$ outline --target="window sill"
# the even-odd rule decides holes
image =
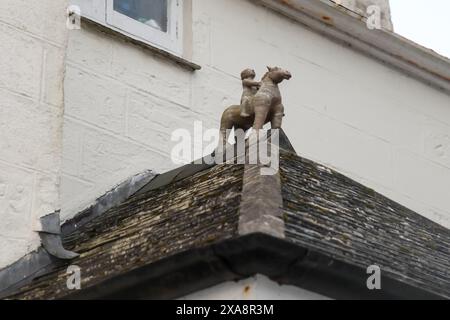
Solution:
[[[94,28],[98,31],[115,37],[144,49],[173,61],[179,65],[192,71],[200,70],[201,66],[167,51],[163,49],[153,46],[140,40],[134,38],[126,34],[106,26],[86,17],[82,17],[81,20],[82,24],[86,24]]]

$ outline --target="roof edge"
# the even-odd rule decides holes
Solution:
[[[399,35],[384,29],[378,30],[369,30],[366,26],[366,17],[346,9],[328,0],[252,0],[288,17],[331,39],[345,44],[366,55],[388,64],[408,75],[444,92],[450,95],[450,59],[439,54]]]
[[[92,299],[174,299],[228,281],[235,281],[262,274],[281,284],[294,285],[336,299],[444,299],[446,298],[390,278],[384,274],[382,280],[383,286],[381,290],[370,290],[366,288],[367,274],[365,269],[298,246],[291,242],[261,233],[254,233],[203,247],[185,251],[115,277],[93,286],[83,289],[63,298],[79,300]],[[181,283],[180,274],[191,275]]]
[[[50,254],[41,246],[38,249],[27,254],[12,264],[0,270],[0,300],[18,291],[21,287],[30,283],[35,278],[46,274],[55,268],[66,263],[68,260],[62,260],[55,257]]]

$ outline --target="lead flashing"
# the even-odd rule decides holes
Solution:
[[[47,252],[53,256],[60,259],[65,260],[70,260],[80,255],[76,253],[68,250],[63,247],[61,236],[60,218],[59,211],[53,213],[40,218],[41,226],[41,231],[38,231],[41,241],[42,245]]]

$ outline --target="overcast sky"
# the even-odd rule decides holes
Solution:
[[[392,18],[395,32],[437,52],[445,56],[450,57],[450,0],[390,0]]]

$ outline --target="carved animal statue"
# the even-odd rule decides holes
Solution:
[[[260,88],[251,100],[250,107],[250,117],[241,117],[241,106],[237,105],[233,105],[228,108],[222,113],[220,130],[222,139],[228,140],[229,128],[242,129],[246,131],[251,128],[257,130],[261,129],[266,123],[271,122],[271,128],[276,129],[281,128],[282,120],[284,113],[284,107],[282,103],[282,99],[278,84],[285,80],[289,80],[292,76],[290,72],[278,67],[267,67],[268,71],[262,78]]]

